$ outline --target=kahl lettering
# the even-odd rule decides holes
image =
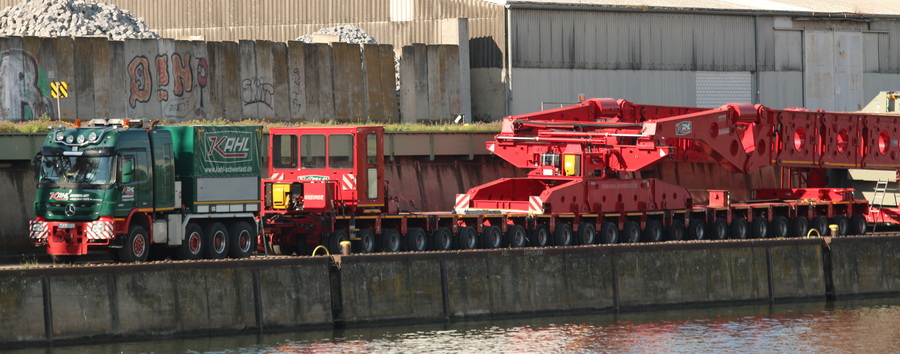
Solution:
[[[249,155],[250,147],[249,137],[212,136],[208,137],[210,144],[208,156],[212,156],[215,153],[224,158],[230,159],[241,158],[245,158]]]

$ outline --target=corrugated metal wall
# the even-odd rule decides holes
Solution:
[[[165,38],[178,38],[190,36],[201,36],[208,41],[264,40],[285,42],[322,28],[345,24],[353,24],[363,29],[381,44],[391,44],[398,49],[413,43],[441,44],[440,19],[469,18],[470,55],[471,67],[501,67],[505,40],[504,8],[499,5],[477,0],[455,0],[451,1],[431,0],[397,1],[400,6],[412,6],[413,21],[391,21],[391,0],[192,0],[104,0],[143,18],[151,28]],[[22,0],[0,0],[0,7],[18,4]]]
[[[719,71],[752,71],[755,65],[754,34],[753,16],[739,16],[653,13],[535,10],[511,11],[512,62],[514,67],[529,68],[562,68],[616,70],[696,70]]]

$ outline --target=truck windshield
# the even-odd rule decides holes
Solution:
[[[60,184],[76,183],[81,184],[102,185],[111,184],[114,180],[113,165],[114,157],[56,156],[42,156],[38,170],[40,182],[54,182]]]

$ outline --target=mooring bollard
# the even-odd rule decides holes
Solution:
[[[351,242],[349,241],[343,241],[341,242],[340,243],[342,256],[343,255],[345,256],[350,255],[350,250]]]
[[[836,237],[838,236],[838,232],[839,226],[840,225],[832,224],[828,226],[830,230],[830,236],[832,237]]]

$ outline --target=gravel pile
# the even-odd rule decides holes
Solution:
[[[339,36],[340,42],[346,43],[365,44],[377,44],[375,38],[369,35],[361,28],[349,24],[327,28],[323,28],[316,32],[316,34],[337,35]],[[309,43],[312,41],[312,34],[307,34],[299,37],[295,40]]]
[[[157,33],[150,31],[142,18],[137,18],[128,11],[111,4],[89,0],[25,0],[18,4],[0,10],[0,36],[33,36],[44,37],[67,36],[87,36],[102,35],[114,40],[120,40],[128,38],[160,38]]]

